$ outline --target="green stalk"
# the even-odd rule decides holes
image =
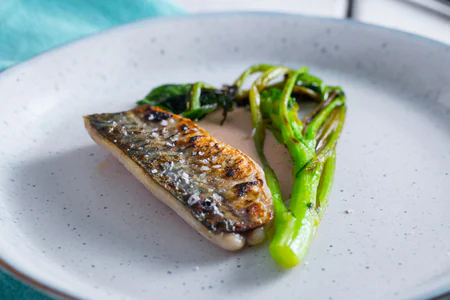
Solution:
[[[200,82],[198,82],[193,84],[190,93],[190,101],[188,102],[189,106],[188,107],[188,111],[192,111],[200,108],[201,105],[200,100],[201,91],[203,84]]]
[[[295,85],[293,91],[294,94],[301,94],[306,95],[317,101],[322,101],[322,95],[313,90],[303,86],[299,85]],[[274,88],[278,88],[282,89],[284,87],[285,83],[286,82],[280,82],[271,85],[267,85],[264,89],[264,90],[268,90]],[[249,91],[247,90],[242,90],[238,93],[237,98],[240,99],[245,99],[249,97]]]
[[[341,97],[337,97],[320,111],[310,123],[306,129],[305,138],[309,140],[315,140],[316,138],[316,133],[328,118],[331,113],[335,108],[343,105],[345,100]]]
[[[282,266],[286,268],[290,268],[296,266],[302,260],[306,253],[311,240],[314,236],[319,219],[317,214],[313,207],[315,202],[318,184],[320,179],[321,167],[317,167],[313,172],[302,172],[300,177],[294,179],[290,209],[291,215],[284,214],[279,220],[275,219],[275,234],[270,246],[270,252],[273,258]]]
[[[288,72],[288,69],[283,67],[273,67],[265,65],[266,70],[262,76],[257,80],[254,83],[249,91],[249,101],[252,120],[253,136],[256,150],[263,166],[263,169],[265,173],[265,178],[272,195],[275,213],[275,224],[276,222],[277,216],[281,216],[285,214],[287,210],[283,202],[279,183],[277,176],[271,167],[264,153],[265,129],[262,115],[260,107],[261,99],[259,91],[263,89],[265,85],[269,84],[273,80],[280,76],[282,76]]]
[[[275,211],[275,216],[279,215],[283,215],[287,210],[283,202],[279,183],[278,179],[275,173],[268,162],[263,150],[264,146],[265,138],[265,130],[261,113],[259,105],[260,101],[260,95],[256,86],[254,84],[251,89],[249,94],[250,100],[250,106],[252,118],[253,138],[257,152],[262,164],[265,175],[266,182],[271,192]]]
[[[334,176],[336,164],[336,150],[333,150],[331,155],[327,159],[324,164],[319,184],[317,191],[316,210],[318,214],[319,219],[322,219],[323,215],[328,204],[328,200],[331,192],[332,186],[334,180]]]
[[[315,152],[300,141],[297,137],[300,133],[295,134],[295,130],[292,124],[295,123],[296,116],[289,115],[288,108],[288,102],[299,75],[304,70],[300,70],[290,74],[284,88],[281,100],[280,119],[280,127],[284,141],[294,162],[294,167],[293,172],[294,180],[290,208],[291,216],[283,216],[278,223],[276,220],[275,235],[270,246],[270,252],[274,259],[281,265],[288,268],[292,267],[298,264],[306,253],[309,243],[313,236],[318,222],[317,213],[312,209],[315,203],[317,188],[319,183],[322,166],[318,166],[314,171],[310,172],[303,169],[307,162],[314,157]]]
[[[267,64],[259,64],[250,67],[243,72],[239,78],[235,81],[233,85],[239,89],[237,90],[240,90],[246,79],[253,74],[259,72],[265,72],[274,66]]]
[[[316,165],[324,162],[332,153],[335,149],[337,145],[338,140],[342,131],[345,119],[346,113],[346,108],[343,104],[343,106],[339,107],[339,118],[336,122],[336,127],[334,131],[329,135],[327,143],[311,162],[309,164],[307,167],[307,171],[313,169]]]
[[[188,104],[187,111],[193,111],[199,109],[201,106],[200,98],[203,87],[204,88],[214,89],[214,87],[210,85],[203,82],[197,82],[192,85],[189,95],[189,100]]]

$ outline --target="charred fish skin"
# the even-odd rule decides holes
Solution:
[[[270,222],[273,216],[273,208],[271,195],[264,180],[264,175],[260,167],[250,158],[240,151],[215,139],[192,121],[153,106],[145,105],[126,112],[107,114],[97,114],[86,116],[85,121],[103,138],[111,143],[143,169],[145,174],[174,196],[193,216],[213,233],[236,233],[245,232]]]

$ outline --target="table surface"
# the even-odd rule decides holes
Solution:
[[[436,1],[428,0],[352,0],[351,18],[359,21],[396,29],[424,36],[450,45],[450,6],[443,5]],[[280,0],[276,1],[272,0],[172,0],[173,3],[177,4],[188,12],[193,13],[218,12],[225,11],[269,11],[295,13],[336,18],[346,18],[349,12],[348,7],[350,0]],[[49,298],[16,281],[6,281],[9,285],[6,294],[1,295],[3,299],[19,299],[48,300]],[[0,273],[0,282],[4,281],[5,274]]]
[[[447,6],[435,0],[353,0],[352,18],[359,21],[388,27],[428,37],[445,43],[450,44],[450,6]],[[349,0],[317,0],[313,1],[307,0],[194,0],[171,0],[175,3],[182,7],[187,11],[196,13],[226,11],[270,11],[307,14],[324,17],[346,18]],[[436,9],[438,12],[431,10]]]

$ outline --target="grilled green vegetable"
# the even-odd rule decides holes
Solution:
[[[154,89],[143,99],[137,102],[138,106],[148,104],[179,114],[192,120],[197,121],[201,119],[209,113],[219,108],[222,108],[224,112],[224,118],[221,123],[225,121],[227,113],[232,110],[233,103],[232,100],[233,96],[231,91],[223,89],[216,89],[211,86],[201,82],[191,84],[169,84],[160,86]]]
[[[275,212],[275,233],[270,245],[271,256],[283,267],[289,268],[299,264],[306,253],[327,205],[333,182],[336,158],[336,146],[343,127],[346,111],[346,101],[344,93],[340,87],[325,85],[322,80],[308,73],[307,67],[295,70],[282,66],[260,64],[249,68],[230,86],[218,89],[201,82],[190,85],[165,85],[152,90],[150,94],[137,104],[152,104],[197,121],[207,114],[219,108],[224,110],[224,122],[228,111],[232,110],[233,103],[239,106],[249,105],[251,114],[255,147],[262,163],[268,187],[272,194]],[[265,129],[269,129],[279,142],[287,147],[294,163],[292,176],[294,180],[289,207],[286,207],[281,195],[279,182],[264,153]],[[299,105],[297,99],[309,99],[317,102],[317,107],[301,121],[298,116]],[[262,73],[247,91],[242,88],[248,77],[256,73]]]

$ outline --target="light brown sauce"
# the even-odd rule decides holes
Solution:
[[[122,175],[127,173],[127,172],[122,166],[117,163],[116,164],[116,160],[111,154],[107,153],[109,154],[101,161],[97,163],[97,170],[100,176],[104,177],[105,178],[116,178]]]
[[[245,108],[235,108],[233,112],[229,113],[224,125],[220,127],[220,122],[222,118],[222,111],[217,111],[208,115],[202,120],[198,124],[202,127],[215,138],[240,150],[249,156],[259,164],[261,163],[256,152],[252,136],[251,116],[249,110]],[[291,158],[286,147],[278,143],[269,131],[266,134],[266,138],[264,150],[267,157],[271,165],[278,177],[282,194],[285,201],[290,197],[292,186],[292,167]]]

